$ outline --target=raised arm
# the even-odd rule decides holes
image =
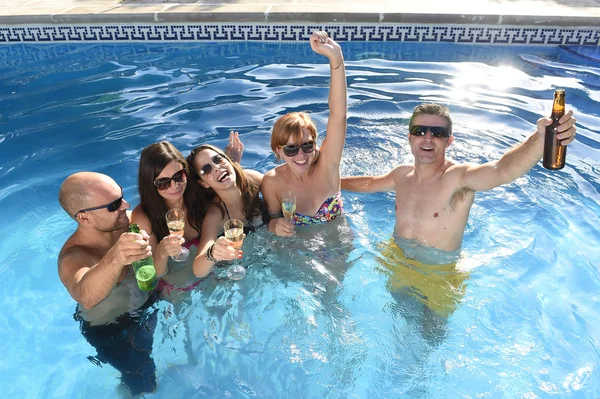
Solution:
[[[148,243],[148,237],[145,232],[141,234],[129,233],[122,234],[116,244],[97,262],[90,252],[80,247],[73,247],[60,252],[58,263],[59,276],[72,298],[87,309],[91,309],[107,297],[118,282],[123,268],[136,261],[151,255],[151,248]]]
[[[540,118],[537,122],[537,131],[526,140],[511,149],[498,160],[479,165],[463,165],[464,169],[462,186],[470,189],[474,191],[485,191],[513,181],[522,176],[537,164],[542,157],[543,153],[545,132],[546,127],[552,124],[552,119],[548,118]],[[575,125],[576,119],[572,117],[572,111],[568,111],[559,121],[560,125],[555,129],[560,133],[556,136],[561,140],[562,145],[567,145],[574,140],[576,129]]]
[[[399,168],[396,168],[386,174],[378,176],[361,176],[343,177],[341,180],[341,188],[344,190],[359,192],[372,192],[393,191],[395,187],[394,175]]]
[[[331,75],[329,97],[329,109],[330,113],[327,126],[325,139],[321,147],[320,154],[326,164],[338,170],[342,155],[345,140],[347,123],[347,87],[344,60],[341,48],[336,42],[329,38],[326,32],[314,32],[310,39],[311,48],[317,53],[327,57],[329,61]]]

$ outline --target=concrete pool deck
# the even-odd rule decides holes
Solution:
[[[397,0],[162,0],[0,0],[0,25],[125,23],[327,23],[418,23],[488,25],[515,25],[569,27],[600,27],[600,0],[456,0],[452,1],[432,0],[411,1]]]

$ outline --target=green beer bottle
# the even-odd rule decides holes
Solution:
[[[158,283],[158,278],[157,278],[152,256],[143,259],[132,263],[132,267],[133,266],[138,286],[142,291],[151,291],[155,289]],[[129,226],[129,231],[135,233],[140,233],[140,230],[137,224],[131,223]]]

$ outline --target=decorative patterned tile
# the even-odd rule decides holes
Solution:
[[[0,26],[0,43],[91,42],[155,42],[166,41],[170,42],[187,41],[275,41],[279,42],[306,41],[313,30],[327,30],[332,38],[339,41],[382,41],[455,43],[552,46],[561,45],[600,45],[600,28],[586,27],[577,28],[561,27],[501,26],[471,25],[395,24],[336,24],[312,25],[282,24],[277,25],[265,24],[165,24],[158,25],[112,24],[108,25],[65,25],[43,26]]]

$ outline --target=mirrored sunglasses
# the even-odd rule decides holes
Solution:
[[[450,136],[450,132],[449,128],[437,126],[414,125],[410,129],[410,134],[414,136],[425,136],[428,130],[429,130],[434,137],[441,138],[446,138]]]
[[[304,153],[308,154],[313,152],[315,148],[315,142],[313,141],[309,141],[304,143],[303,142],[300,146],[298,145],[288,145],[280,146],[283,150],[284,154],[288,157],[292,157],[298,154],[298,153],[301,148]]]
[[[172,181],[179,184],[183,183],[187,181],[187,174],[185,169],[181,169],[170,177],[171,178],[167,177],[156,179],[154,182],[155,187],[160,191],[167,190],[170,186]]]

